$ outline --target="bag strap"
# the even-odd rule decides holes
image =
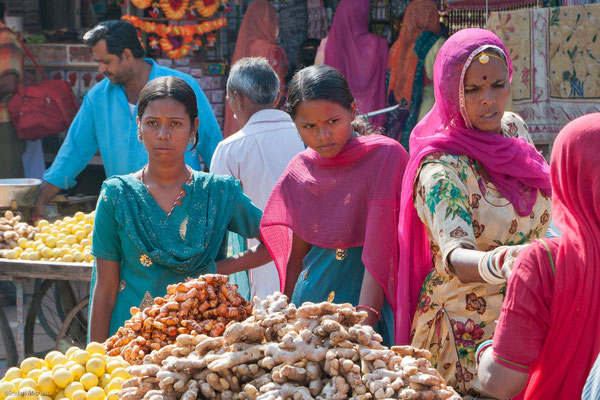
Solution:
[[[552,255],[550,249],[548,245],[543,239],[539,239],[544,245],[545,246],[549,256],[550,262],[554,277],[555,275],[555,267]]]
[[[14,36],[17,41],[21,46],[25,53],[31,60],[36,68],[36,70],[40,73],[44,80],[48,80],[49,78],[35,59],[33,55],[28,47],[18,36],[13,30],[5,26],[3,28],[11,32]]]

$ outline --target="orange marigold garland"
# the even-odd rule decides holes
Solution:
[[[152,0],[131,0],[132,4],[136,7],[140,9],[145,9],[147,8],[152,4]]]
[[[134,16],[125,15],[122,18],[130,21],[137,28],[145,32],[149,35],[149,45],[153,48],[158,48],[158,46],[166,53],[169,58],[179,58],[188,54],[192,48],[192,44],[199,47],[203,44],[201,35],[212,32],[226,26],[227,22],[226,18],[221,18],[211,21],[206,21],[196,25],[191,25],[173,26],[151,22],[152,21],[143,21]],[[212,38],[208,38],[207,46],[213,42]]]
[[[192,7],[203,17],[209,17],[215,14],[218,10],[220,4],[220,0],[195,0]]]
[[[160,0],[160,6],[164,13],[167,18],[173,20],[178,20],[182,19],[185,15],[187,11],[189,4],[189,0]]]

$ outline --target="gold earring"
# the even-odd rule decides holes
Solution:
[[[137,138],[140,143],[143,143],[143,138],[141,134],[142,133],[140,133]]]
[[[190,138],[189,143],[192,147],[195,143],[195,138]]]

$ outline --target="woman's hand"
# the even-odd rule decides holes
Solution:
[[[359,300],[359,304],[366,307],[357,307],[359,311],[366,310],[368,315],[363,324],[373,326],[380,320],[382,307],[384,302],[384,294],[379,284],[365,267]]]
[[[267,248],[263,243],[259,243],[259,244],[250,249],[217,262],[217,274],[230,275],[239,272],[256,268],[266,264],[272,260]],[[256,239],[260,241],[260,237]]]
[[[90,317],[89,332],[90,341],[102,343],[109,337],[110,324],[113,310],[115,305],[118,293],[120,277],[120,262],[110,261],[98,258],[96,258],[96,265],[97,277],[96,284],[94,288]]]
[[[509,248],[504,255],[502,262],[502,266],[500,268],[501,273],[507,280],[512,272],[514,262],[517,255],[520,251],[524,249],[527,245],[516,245],[508,247]]]

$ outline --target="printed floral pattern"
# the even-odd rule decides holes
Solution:
[[[463,394],[484,393],[476,375],[475,354],[478,343],[491,338],[500,312],[506,285],[492,285],[480,283],[464,284],[457,279],[451,267],[445,261],[452,250],[458,247],[488,251],[502,245],[522,244],[544,236],[550,217],[550,200],[540,195],[533,210],[534,218],[519,216],[509,202],[501,196],[492,183],[485,180],[477,163],[465,156],[437,154],[428,156],[422,164],[416,185],[415,205],[419,216],[426,226],[435,267],[428,275],[423,285],[413,325],[413,346],[431,350],[436,367],[445,380]],[[503,121],[504,135],[510,135],[511,126],[519,127],[518,135],[531,142],[519,117],[511,113],[506,113]]]

